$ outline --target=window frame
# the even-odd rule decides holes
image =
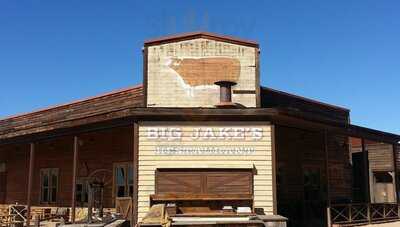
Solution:
[[[53,204],[57,203],[58,199],[59,191],[60,177],[59,168],[41,168],[39,172],[40,174],[40,193],[39,198],[40,204]],[[43,179],[46,174],[48,178],[47,195],[47,201],[44,200],[43,196],[43,192],[45,187],[43,187]],[[54,173],[56,177],[55,191],[56,193],[55,200],[53,200],[52,190],[54,189],[53,185],[53,181],[52,177]]]
[[[132,195],[129,194],[130,187],[134,188],[134,182],[133,163],[131,162],[119,162],[113,164],[113,189],[112,191],[114,200],[117,198],[129,197],[133,197],[133,189],[132,191]],[[122,168],[125,170],[124,189],[124,196],[122,197],[117,196],[118,191],[117,186],[117,175],[116,177],[117,172],[117,168]],[[132,180],[132,184],[129,184],[129,170],[131,167]]]
[[[76,182],[76,191],[75,200],[78,206],[87,206],[89,198],[89,179],[86,177],[78,177],[77,181]],[[79,200],[77,199],[78,193],[78,189],[77,189],[78,184],[82,185],[82,191],[80,192],[81,196],[81,200]],[[85,196],[87,196],[86,198],[85,200]]]
[[[7,163],[5,162],[0,162],[0,173],[6,173],[7,169]]]

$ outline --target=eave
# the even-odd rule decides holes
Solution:
[[[200,32],[196,32],[184,33],[171,36],[165,36],[153,39],[146,40],[144,43],[145,47],[149,46],[158,45],[169,43],[189,40],[193,39],[202,38],[218,41],[229,43],[246,46],[257,48],[259,48],[259,44],[257,42],[249,40],[246,40],[234,37],[221,35],[208,32],[198,31]]]
[[[140,85],[115,91],[89,98],[47,108],[28,113],[13,116],[0,120],[0,140],[15,137],[63,128],[73,127],[118,118],[119,115],[115,116],[116,113],[121,112],[129,108],[140,107],[144,106],[144,98],[141,84]]]
[[[154,108],[132,107],[113,111],[108,113],[103,113],[80,119],[76,119],[72,121],[60,122],[55,123],[50,126],[27,129],[18,131],[11,134],[4,134],[0,136],[0,144],[15,143],[43,140],[59,136],[70,135],[126,125],[133,125],[134,122],[141,121],[269,121],[275,124],[303,128],[320,131],[327,131],[330,133],[334,133],[374,140],[394,144],[400,141],[400,136],[395,134],[380,131],[349,124],[346,124],[325,119],[296,111],[273,108],[256,108],[234,109],[198,108]]]

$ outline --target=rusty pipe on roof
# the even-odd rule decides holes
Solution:
[[[237,82],[229,81],[218,81],[214,83],[219,86],[220,86],[220,103],[215,106],[220,107],[235,107],[235,105],[232,101],[232,91],[231,87],[237,84],[235,83]]]

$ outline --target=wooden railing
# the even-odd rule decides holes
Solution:
[[[371,204],[367,203],[350,203],[348,204],[333,204],[327,209],[328,225],[329,227],[336,224],[345,226],[346,225],[358,224],[365,223],[372,223],[388,221],[392,221],[400,218],[400,204],[394,203],[375,203]]]

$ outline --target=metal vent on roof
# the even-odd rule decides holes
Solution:
[[[231,87],[237,84],[235,83],[237,82],[229,81],[218,81],[214,83],[219,86],[220,86],[220,103],[216,105],[216,107],[223,108],[232,108],[236,107],[236,104],[232,102],[232,91]]]

